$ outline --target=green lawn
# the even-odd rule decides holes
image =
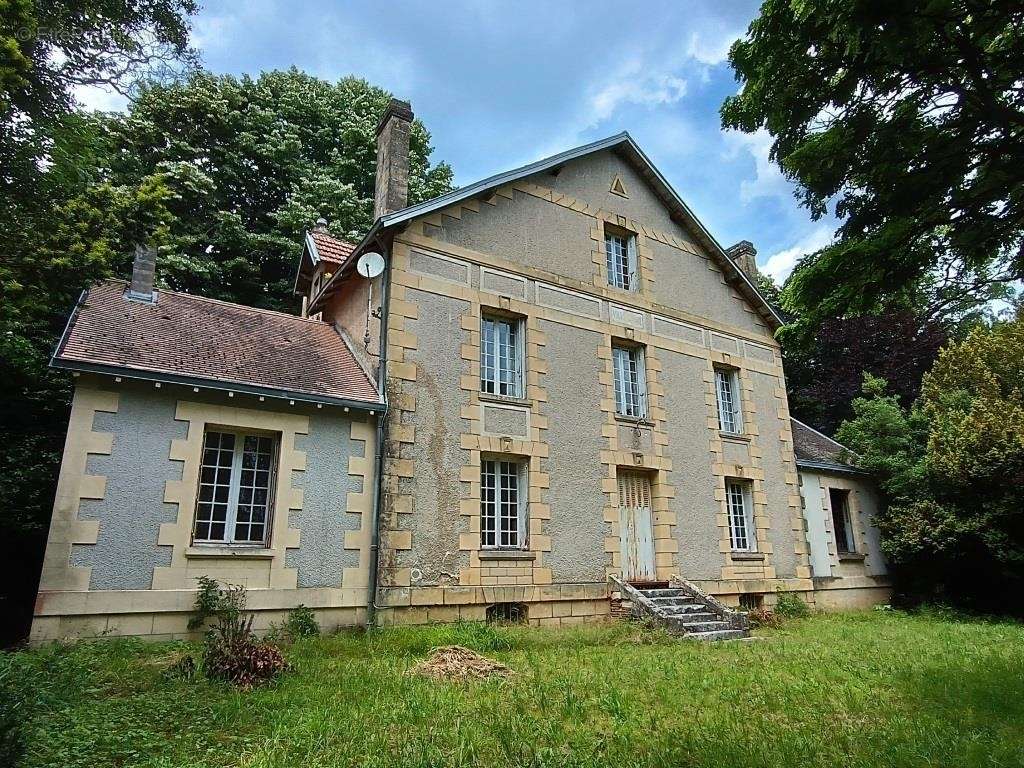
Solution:
[[[705,645],[672,639],[628,625],[562,631],[470,625],[387,630],[372,634],[351,633],[297,643],[286,652],[295,669],[275,684],[246,693],[200,680],[168,679],[161,670],[183,646],[110,641],[21,652],[0,658],[0,718],[15,725],[23,764],[29,766],[413,766],[879,766],[1024,766],[1024,626],[875,612],[794,620],[752,642]],[[403,674],[435,645],[462,643],[508,664],[518,673],[510,680],[466,683],[436,682]]]

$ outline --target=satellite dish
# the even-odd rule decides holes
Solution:
[[[383,272],[385,265],[385,261],[382,255],[376,252],[367,252],[360,256],[356,265],[358,273],[362,276],[366,278],[372,279],[378,276]]]

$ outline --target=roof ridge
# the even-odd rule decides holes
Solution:
[[[311,229],[306,231],[306,233],[311,236],[316,235],[324,235],[340,243],[342,243],[353,248],[355,248],[358,243],[354,243],[346,239],[344,239],[336,235],[329,231]]]
[[[224,306],[233,307],[245,310],[313,324],[321,325],[327,328],[333,327],[324,321],[311,318],[306,318],[285,312],[250,306],[190,293],[177,291],[170,289],[156,288],[157,293],[166,293],[176,296]],[[110,278],[100,282],[116,284],[127,286],[129,281],[117,278]]]

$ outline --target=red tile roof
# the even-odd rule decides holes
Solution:
[[[278,312],[254,308],[161,289],[155,304],[126,300],[124,281],[107,281],[90,288],[72,319],[54,358],[56,365],[70,368],[91,366],[168,375],[191,379],[236,384],[281,391],[282,396],[311,395],[320,398],[379,403],[378,392],[341,336],[328,324]]]
[[[351,253],[355,249],[356,245],[336,238],[325,232],[313,229],[309,232],[320,258],[331,264],[341,264]]]

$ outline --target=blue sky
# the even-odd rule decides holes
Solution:
[[[834,221],[813,222],[792,196],[792,187],[768,160],[769,137],[721,131],[717,110],[723,99],[739,88],[725,59],[730,42],[743,35],[759,4],[737,0],[696,0],[624,4],[592,0],[588,3],[463,1],[429,2],[287,2],[271,0],[225,2],[208,0],[194,22],[194,42],[208,68],[217,73],[247,74],[294,65],[327,80],[357,74],[407,100],[432,133],[435,159],[451,163],[459,185],[625,129],[629,131],[723,245],[749,238],[759,250],[759,264],[777,279],[785,277],[800,254],[818,249],[832,238]],[[85,105],[103,108],[118,106],[116,98],[93,92],[80,95]]]

